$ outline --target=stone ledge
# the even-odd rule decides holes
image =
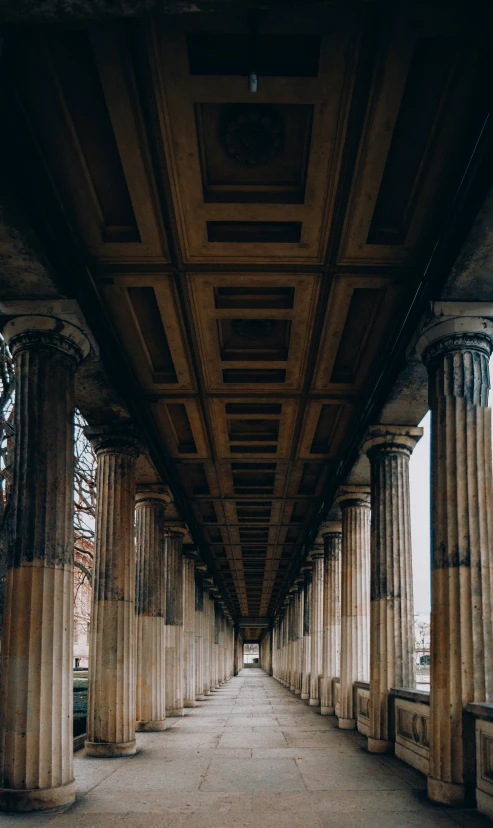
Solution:
[[[403,699],[427,705],[430,705],[430,693],[426,691],[409,688],[392,688],[389,692],[390,697]]]
[[[467,711],[472,714],[479,718],[487,720],[493,720],[493,703],[483,702],[485,703],[469,703],[467,706]]]

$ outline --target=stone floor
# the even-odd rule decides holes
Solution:
[[[0,826],[48,825],[52,828],[251,828],[327,828],[331,827],[424,828],[431,826],[488,826],[492,824],[473,812],[463,812],[432,806],[425,798],[425,778],[393,757],[370,756],[364,749],[365,741],[359,734],[339,731],[334,718],[322,717],[259,669],[246,669],[183,718],[169,720],[170,728],[164,733],[138,735],[139,753],[133,758],[106,760],[85,757],[81,751],[76,755],[75,772],[78,793],[75,805],[63,813],[26,816],[0,816]]]

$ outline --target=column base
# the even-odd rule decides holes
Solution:
[[[299,689],[295,689],[294,693],[296,694],[294,695],[301,695],[301,690]]]
[[[308,700],[309,698],[309,694],[307,693],[303,693],[302,691],[301,695],[301,699],[304,700]]]
[[[166,730],[166,720],[159,720],[157,721],[137,721],[135,727],[136,731],[141,732],[158,732]]]
[[[134,755],[136,752],[136,743],[134,739],[133,741],[122,743],[115,743],[93,742],[86,741],[84,745],[85,751],[85,755],[101,758],[114,758]]]
[[[205,690],[204,692],[204,696],[206,697],[211,695],[211,691],[209,690]]]
[[[458,806],[464,804],[465,798],[465,786],[463,785],[447,782],[428,777],[427,784],[427,788],[428,798],[432,801],[447,805]]]
[[[184,707],[187,708],[194,708],[196,705],[195,699],[193,700],[184,700]]]
[[[340,729],[351,730],[356,729],[356,724],[357,724],[355,719],[339,718],[338,721],[338,726]]]
[[[312,706],[319,706],[320,702],[321,701],[317,698],[318,699],[312,698],[310,698],[309,701],[309,705]]]
[[[196,700],[199,701],[204,701],[206,698],[206,694],[200,694],[196,696]]]
[[[334,707],[322,706],[320,711],[321,715],[334,715]]]
[[[166,710],[166,717],[180,717],[185,715],[184,712],[184,708],[183,707],[179,708],[170,710]]]
[[[291,685],[290,688],[289,688],[291,692],[295,692],[295,688],[294,685]]]
[[[70,782],[63,785],[52,788],[32,789],[23,790],[11,789],[0,789],[0,811],[5,812],[28,812],[57,809],[69,806],[74,802],[75,796],[75,784],[73,779]]]
[[[378,739],[368,736],[368,741],[367,746],[368,752],[372,753],[379,754],[393,753],[393,742],[386,740]]]

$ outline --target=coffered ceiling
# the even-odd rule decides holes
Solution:
[[[387,6],[365,5],[348,11],[320,9],[303,14],[263,11],[253,23],[246,15],[194,14],[88,27],[21,29],[16,36],[14,76],[19,95],[71,221],[85,247],[109,317],[121,344],[121,359],[129,362],[194,512],[236,617],[272,617],[292,563],[318,514],[320,501],[342,460],[382,364],[397,335],[476,138],[481,119],[480,56],[476,34],[461,17],[415,8],[390,17]],[[259,75],[258,92],[250,93],[247,78],[254,69]],[[247,636],[254,640],[261,630],[251,627]]]

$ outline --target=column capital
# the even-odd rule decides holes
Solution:
[[[164,529],[164,533],[165,537],[178,538],[183,539],[187,533],[187,528],[184,523],[176,522],[170,522],[165,524]]]
[[[128,423],[120,423],[122,424],[101,425],[93,427],[89,426],[84,429],[84,434],[90,442],[98,456],[105,453],[119,453],[128,455],[136,458],[144,451],[144,447],[136,432],[132,424]]]
[[[196,572],[205,578],[205,576],[207,572],[207,566],[204,562],[199,559],[195,561],[195,568]]]
[[[137,485],[136,502],[136,507],[140,505],[151,504],[164,506],[164,509],[171,502],[172,498],[170,493],[167,487],[160,484],[151,484],[149,485]]]
[[[477,350],[489,357],[493,348],[493,320],[479,315],[450,316],[445,312],[447,304],[457,311],[460,303],[435,303],[434,309],[437,314],[424,329],[416,345],[416,351],[427,366],[437,355],[456,351]],[[479,307],[478,303],[469,303],[477,308]],[[488,308],[491,313],[493,308],[489,303]]]
[[[371,489],[369,485],[359,485],[347,484],[339,487],[336,496],[336,502],[343,508],[351,506],[357,506],[370,508],[370,497]]]
[[[410,426],[380,425],[370,426],[364,448],[369,458],[378,453],[403,453],[410,457],[417,443],[421,438],[423,434],[423,428]]]
[[[325,538],[335,534],[339,536],[342,532],[342,521],[326,521],[321,524],[320,531],[321,537]]]
[[[195,561],[198,559],[198,553],[195,548],[185,548],[183,549],[182,550],[182,554],[183,558],[184,558]]]
[[[20,351],[35,347],[57,349],[73,360],[76,366],[89,355],[90,343],[85,333],[79,328],[68,322],[56,317],[39,315],[26,315],[24,316],[17,316],[4,324],[2,332],[13,356]]]
[[[318,545],[312,547],[310,554],[312,561],[313,562],[324,557],[324,548],[322,544],[316,544]]]

